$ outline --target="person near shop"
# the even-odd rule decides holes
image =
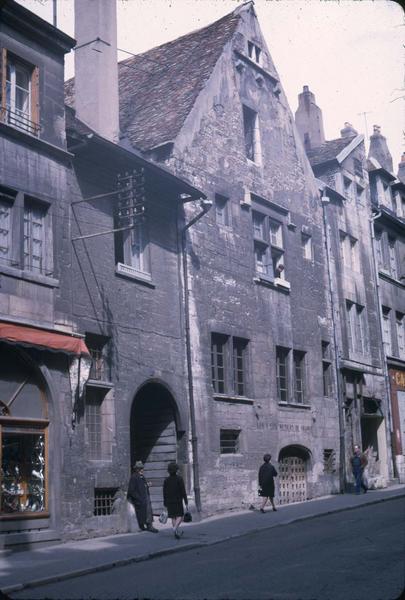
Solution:
[[[366,455],[362,453],[359,446],[355,444],[354,449],[354,453],[351,459],[352,470],[355,481],[355,493],[360,495],[360,489],[362,488],[365,494],[368,490],[368,489],[364,481],[364,470],[368,463]]]
[[[260,512],[264,513],[265,512],[264,508],[269,499],[272,506],[274,512],[277,510],[274,503],[274,489],[275,491],[274,479],[278,474],[275,468],[271,463],[271,454],[265,454],[262,461],[264,461],[259,470],[258,476],[259,486],[259,494],[263,499],[262,504],[260,508]]]
[[[168,464],[168,469],[169,476],[165,479],[163,487],[163,494],[164,506],[166,507],[168,516],[172,521],[173,530],[175,538],[178,539],[183,535],[183,531],[180,531],[180,527],[183,520],[184,514],[183,501],[188,513],[188,501],[183,478],[178,473],[178,466],[174,461]]]
[[[149,490],[149,485],[144,476],[144,466],[141,461],[137,461],[133,469],[133,473],[130,479],[128,487],[127,498],[132,504],[135,510],[136,516],[140,530],[158,533],[157,529],[153,527],[153,515]]]

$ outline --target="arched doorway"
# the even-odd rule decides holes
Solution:
[[[176,425],[176,405],[173,397],[163,385],[155,382],[151,382],[144,385],[137,393],[133,402],[131,413],[131,464],[134,465],[137,460],[141,460],[145,466],[145,478],[152,483],[150,492],[153,510],[155,514],[159,513],[163,507],[162,487],[164,479],[167,475],[167,466],[169,462],[178,460],[178,442],[180,437]]]
[[[306,448],[296,445],[291,445],[282,449],[279,454],[279,489],[280,487],[279,500],[279,504],[288,504],[307,500],[308,496],[307,489],[307,468],[310,457],[310,453]]]

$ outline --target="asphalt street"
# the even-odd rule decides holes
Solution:
[[[11,599],[124,599],[137,598],[167,600],[173,599],[296,600],[397,600],[405,586],[404,552],[405,548],[405,519],[403,498],[398,498],[382,503],[273,528],[210,546],[126,566],[11,594]],[[271,519],[272,513],[263,514],[263,519]]]

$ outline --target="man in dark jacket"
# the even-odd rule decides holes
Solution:
[[[275,468],[271,463],[271,454],[265,454],[263,458],[264,462],[261,466],[259,470],[258,476],[259,484],[259,495],[263,497],[263,501],[260,510],[264,514],[264,508],[269,498],[273,508],[273,512],[277,510],[274,503],[274,477],[278,475],[278,474]]]
[[[352,470],[355,481],[355,488],[356,494],[360,494],[360,487],[366,493],[368,489],[363,480],[363,474],[364,470],[368,463],[366,456],[362,453],[359,446],[355,444],[354,449],[354,453],[351,459]]]
[[[142,462],[137,461],[133,469],[133,473],[130,479],[127,494],[127,498],[134,506],[139,527],[143,531],[158,532],[158,530],[153,527],[153,516],[149,491],[149,486],[144,476],[144,466]]]

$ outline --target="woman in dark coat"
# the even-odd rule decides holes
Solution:
[[[178,530],[183,520],[184,513],[183,506],[183,500],[186,507],[186,511],[188,511],[188,502],[183,479],[178,473],[178,465],[175,463],[169,463],[168,468],[169,476],[165,479],[163,487],[163,495],[164,505],[167,509],[168,515],[171,519],[175,537],[178,539],[182,536],[183,532]]]
[[[261,466],[258,473],[259,485],[260,490],[259,495],[263,497],[263,501],[260,510],[264,514],[264,508],[269,498],[273,508],[273,512],[277,510],[274,504],[274,477],[278,474],[275,468],[271,463],[271,454],[265,454],[263,458],[264,462]]]

